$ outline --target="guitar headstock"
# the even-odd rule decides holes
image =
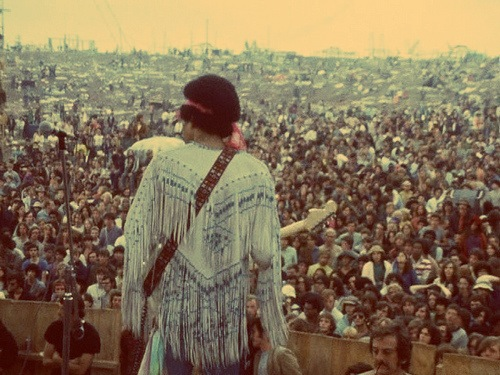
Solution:
[[[325,204],[324,208],[314,208],[310,209],[307,217],[304,221],[304,226],[305,230],[309,231],[313,229],[324,222],[331,216],[336,213],[337,209],[337,205],[335,201],[331,200]]]

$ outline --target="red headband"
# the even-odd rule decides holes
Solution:
[[[190,106],[191,106],[197,109],[201,112],[205,114],[213,114],[213,112],[212,110],[207,108],[200,104],[187,99],[185,103],[183,104]]]

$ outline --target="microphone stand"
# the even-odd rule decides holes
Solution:
[[[70,342],[72,331],[76,317],[79,319],[77,301],[74,297],[76,294],[76,276],[73,257],[73,243],[70,208],[69,201],[69,195],[70,191],[66,166],[66,157],[65,153],[66,149],[65,139],[67,135],[64,131],[57,131],[56,135],[59,141],[59,154],[62,165],[63,177],[65,208],[67,220],[67,225],[69,237],[69,265],[66,271],[65,280],[66,278],[66,289],[64,297],[63,341],[63,346],[61,375],[69,375],[70,346]],[[82,332],[81,327],[78,327],[80,332]]]

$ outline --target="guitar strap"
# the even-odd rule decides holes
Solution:
[[[237,151],[236,149],[229,147],[225,147],[215,162],[196,192],[195,215],[197,216],[203,206],[208,199],[211,193],[225,170]],[[143,283],[143,287],[146,297],[149,297],[154,291],[162,277],[163,272],[175,253],[182,238],[177,241],[174,238],[174,233],[163,247],[154,264],[149,271]],[[191,220],[188,218],[186,233],[189,231]]]

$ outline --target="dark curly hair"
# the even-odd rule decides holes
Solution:
[[[225,78],[215,75],[204,75],[188,83],[185,87],[183,92],[185,97],[191,101],[201,106],[207,110],[206,112],[201,110],[195,106],[187,104],[182,105],[180,109],[180,118],[185,121],[191,122],[193,126],[201,129],[210,134],[218,135],[224,138],[231,135],[232,131],[232,123],[239,120],[241,110],[238,96],[235,88],[233,84]]]

